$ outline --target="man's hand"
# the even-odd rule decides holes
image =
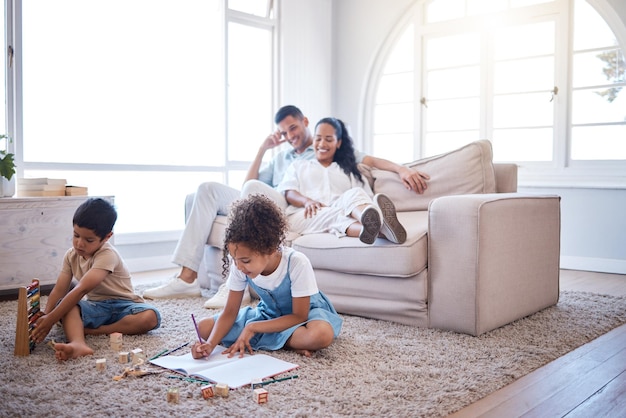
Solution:
[[[262,148],[265,150],[268,150],[280,145],[288,140],[282,135],[282,134],[280,130],[276,130],[276,131],[266,137],[266,138],[262,144]]]
[[[398,174],[406,188],[415,192],[421,195],[427,188],[427,182],[425,182],[431,178],[427,174],[407,167],[403,167]]]

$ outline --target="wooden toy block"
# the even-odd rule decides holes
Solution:
[[[118,332],[115,332],[110,334],[110,347],[112,351],[121,351],[122,349],[122,344],[123,334]]]
[[[135,364],[141,364],[145,361],[146,357],[142,349],[138,348],[131,350],[131,355],[132,363]]]
[[[263,388],[262,379],[258,378],[254,378],[256,379],[252,379],[251,386],[252,389]]]
[[[259,404],[267,403],[268,401],[268,392],[266,389],[262,388],[258,388],[253,390],[253,397],[255,401]]]
[[[167,402],[170,403],[179,403],[179,392],[177,388],[169,388],[167,394]]]
[[[204,399],[208,399],[214,397],[215,393],[213,384],[209,384],[201,387],[201,392]]]
[[[227,384],[223,383],[217,383],[215,386],[215,394],[222,397],[228,397],[229,395],[229,388]]]
[[[96,369],[99,371],[104,371],[106,368],[106,358],[96,359]]]
[[[130,360],[130,353],[128,352],[119,352],[119,355],[118,360],[119,358],[119,363],[128,363]]]

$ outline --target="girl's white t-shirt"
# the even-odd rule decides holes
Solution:
[[[309,259],[303,254],[289,247],[282,247],[281,254],[281,260],[276,270],[267,276],[259,275],[253,279],[255,284],[260,287],[269,290],[273,290],[278,287],[283,280],[287,273],[287,269],[289,264],[289,273],[291,281],[291,291],[292,297],[300,297],[311,296],[319,292],[313,269]],[[236,268],[234,262],[231,262],[230,270],[227,285],[228,289],[239,291],[244,290],[247,285],[246,276]],[[290,261],[289,260],[289,254],[293,254]]]

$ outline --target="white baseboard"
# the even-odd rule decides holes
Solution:
[[[617,274],[626,274],[626,260],[593,258],[586,257],[560,256],[560,268],[564,269],[575,270],[599,272]],[[162,255],[158,256],[133,258],[124,259],[131,272],[139,272],[170,269],[176,267],[171,261],[171,255]]]
[[[608,259],[584,257],[564,256],[560,256],[560,265],[561,269],[576,270],[618,274],[626,274],[626,260],[614,259]]]
[[[162,255],[160,256],[144,257],[132,258],[124,259],[131,273],[136,273],[148,271],[171,269],[177,267],[171,262],[172,255]]]

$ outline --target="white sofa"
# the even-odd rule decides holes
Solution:
[[[479,335],[557,303],[559,291],[560,219],[560,197],[552,195],[517,194],[517,166],[513,164],[492,164],[491,143],[482,139],[452,152],[406,164],[430,175],[429,188],[422,196],[404,189],[397,174],[363,167],[362,171],[369,180],[375,193],[384,192],[395,202],[400,221],[406,227],[408,238],[404,244],[395,244],[380,238],[372,245],[363,244],[356,238],[338,238],[331,234],[316,234],[291,237],[289,244],[309,257],[316,273],[319,287],[331,300],[340,313],[397,322],[414,326],[446,329],[473,335]],[[226,217],[218,216],[207,243],[204,263],[208,268],[202,273],[200,283],[204,286],[221,276],[221,250]]]

